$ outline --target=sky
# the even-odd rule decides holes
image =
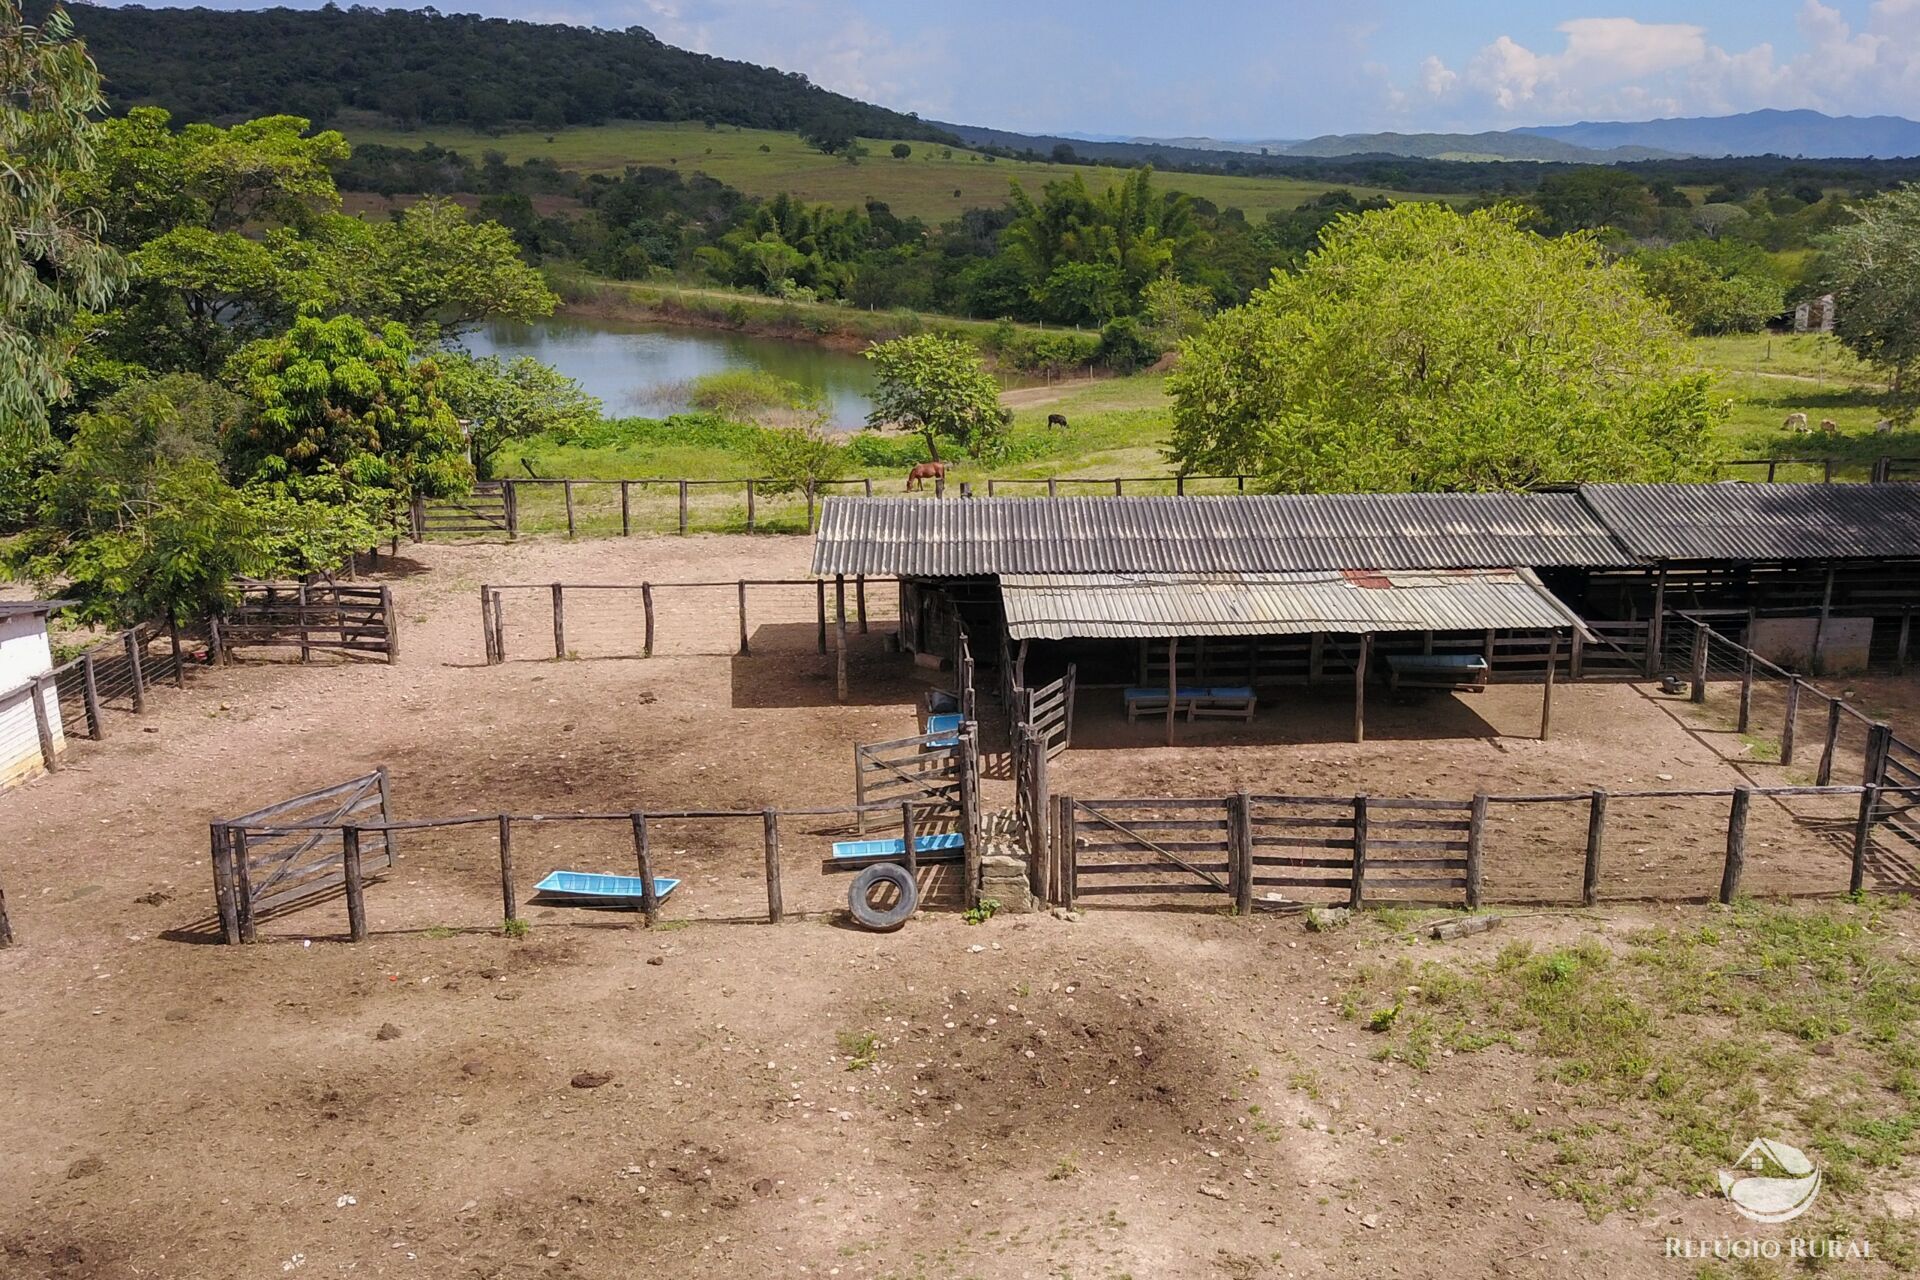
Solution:
[[[1472,131],[1583,120],[1726,114],[1767,107],[1920,117],[1920,0],[1605,0],[1598,6],[1538,0],[1383,2],[1371,0],[944,0],[441,0],[440,10],[615,28],[641,25],[671,44],[800,72],[826,88],[930,118],[1030,132],[1272,139],[1371,131]],[[265,0],[197,0],[214,8],[260,8]],[[280,0],[315,8],[321,0]]]

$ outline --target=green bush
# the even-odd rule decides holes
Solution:
[[[776,410],[802,410],[818,408],[822,397],[818,391],[763,370],[744,368],[720,370],[696,377],[689,386],[689,400],[694,407],[734,421],[751,421]]]
[[[736,422],[714,413],[680,413],[661,419],[637,417],[601,420],[582,426],[548,434],[547,438],[558,444],[590,448],[645,446],[700,446],[747,453],[753,448],[759,429],[751,423]]]

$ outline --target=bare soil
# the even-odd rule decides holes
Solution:
[[[892,599],[870,599],[871,631],[852,636],[852,700],[835,703],[831,657],[818,654],[812,589],[768,589],[750,601],[751,656],[739,657],[732,587],[659,592],[657,657],[638,657],[636,601],[568,595],[568,661],[551,661],[550,613],[536,592],[515,595],[507,664],[483,666],[477,590],[484,581],[715,581],[805,574],[804,539],[697,537],[411,549],[391,571],[404,633],[399,663],[289,663],[262,653],[153,694],[146,716],[114,715],[105,743],[76,743],[62,772],[0,795],[0,870],[20,945],[0,954],[0,1276],[42,1278],[335,1276],[506,1277],[1147,1277],[1692,1275],[1697,1265],[1662,1258],[1665,1237],[1742,1234],[1725,1203],[1673,1194],[1649,1212],[1598,1219],[1544,1191],[1507,1152],[1513,1107],[1553,1105],[1536,1060],[1499,1048],[1427,1073],[1372,1060],[1368,1037],[1334,1008],[1355,966],[1407,941],[1375,923],[1314,935],[1296,917],[1096,908],[1079,919],[1003,915],[978,928],[936,911],[885,937],[843,926],[844,881],[818,873],[832,830],[803,822],[784,832],[788,924],[766,926],[759,824],[664,831],[653,845],[662,872],[686,880],[651,933],[627,917],[528,906],[529,937],[502,938],[494,843],[486,827],[400,836],[401,864],[367,893],[373,940],[348,946],[337,901],[271,921],[256,947],[214,942],[206,823],[386,763],[401,816],[835,804],[850,800],[853,744],[910,734],[923,678],[885,648]],[[1241,788],[1441,796],[1633,786],[1732,786],[1743,776],[1708,714],[1636,688],[1560,688],[1553,741],[1536,742],[1537,689],[1379,709],[1372,742],[1343,743],[1345,701],[1305,699],[1246,728],[1199,727],[1177,748],[1155,747],[1157,728],[1104,722],[1100,692],[1084,699],[1085,746],[1057,761],[1056,788],[1082,794],[1220,794]],[[1432,946],[1485,957],[1516,938],[1556,943],[1708,918],[1712,907],[1625,902],[1717,886],[1723,811],[1621,808],[1601,909],[1529,914],[1492,933]],[[1488,859],[1491,897],[1561,902],[1578,883],[1583,811],[1502,813]],[[1747,876],[1757,889],[1846,874],[1838,847],[1776,806],[1759,805]],[[550,867],[627,871],[630,833],[617,822],[529,827],[517,852],[523,888]]]

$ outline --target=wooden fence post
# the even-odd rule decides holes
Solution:
[[[496,665],[499,660],[490,603],[490,592],[488,587],[484,585],[480,588],[480,610],[482,619],[484,659],[485,665]]]
[[[642,583],[642,596],[644,619],[643,657],[653,657],[655,641],[655,615],[652,585],[648,583]]]
[[[747,584],[745,580],[739,580],[737,588],[739,639],[739,655],[746,656],[750,654],[747,608]]]
[[[1783,728],[1780,743],[1780,765],[1785,766],[1792,764],[1794,755],[1798,709],[1802,684],[1798,677],[1790,676],[1785,698],[1785,708]]]
[[[503,479],[501,483],[503,496],[504,514],[510,541],[517,541],[519,529],[517,491],[516,483],[511,479]]]
[[[498,834],[501,888],[503,909],[503,922],[510,922],[517,918],[510,814],[503,813],[498,816]]]
[[[126,632],[124,640],[130,671],[132,707],[136,714],[145,713],[145,678],[142,657],[142,642],[137,625]]]
[[[817,579],[816,583],[817,647],[820,654],[828,653],[827,638],[827,613],[825,599],[825,579]]]
[[[1705,702],[1708,664],[1708,651],[1709,641],[1708,632],[1704,624],[1695,621],[1691,668],[1691,680],[1690,701],[1699,705]]]
[[[1253,800],[1250,792],[1243,790],[1228,800],[1230,880],[1234,893],[1236,915],[1250,915],[1253,908],[1253,849],[1252,816]]]
[[[780,924],[784,916],[779,855],[778,811],[769,807],[763,811],[763,825],[769,923]]]
[[[417,494],[411,499],[410,512],[411,540],[415,543],[424,542],[425,526],[425,499]]]
[[[380,587],[382,616],[386,632],[387,646],[386,656],[389,664],[397,662],[400,647],[398,623],[390,586],[385,584]]]
[[[43,766],[48,773],[54,773],[60,770],[57,745],[53,736],[48,705],[49,693],[55,706],[58,699],[57,686],[50,677],[43,676],[34,681],[30,694],[36,730]]]
[[[106,738],[106,731],[98,693],[94,655],[90,652],[83,654],[81,662],[83,679],[83,704],[90,738],[96,741]]]
[[[1872,837],[1872,829],[1880,794],[1880,786],[1869,784],[1862,789],[1852,842],[1849,892],[1858,896],[1864,889],[1866,859]]]
[[[1732,903],[1737,893],[1744,864],[1746,825],[1751,803],[1752,789],[1741,787],[1734,790],[1728,821],[1725,862],[1718,900],[1724,905]]]
[[[1482,904],[1483,856],[1486,820],[1489,806],[1488,795],[1478,791],[1472,799],[1470,811],[1466,863],[1466,905],[1469,910],[1477,910]]]
[[[365,941],[368,935],[365,915],[364,892],[362,877],[360,828],[353,826],[341,828],[342,850],[342,868],[349,927],[349,940],[355,943]]]
[[[1828,712],[1822,751],[1816,770],[1816,786],[1827,786],[1831,783],[1832,771],[1843,714],[1843,701],[1837,697],[1828,697]]]
[[[1875,721],[1869,726],[1862,780],[1863,785],[1884,785],[1886,781],[1885,774],[1893,737],[1890,725],[1883,721]]]
[[[687,535],[689,527],[689,483],[683,479],[678,482],[678,531],[681,536]]]
[[[1059,800],[1060,816],[1058,845],[1059,873],[1056,882],[1056,891],[1061,906],[1070,911],[1074,908],[1077,883],[1077,821],[1074,799],[1070,796],[1061,796]]]
[[[235,888],[227,830],[223,824],[216,822],[210,824],[210,849],[217,908],[225,943],[236,946],[241,940]]]
[[[804,485],[807,508],[806,512],[807,532],[813,532],[815,522],[816,492],[814,483],[810,478]]]
[[[563,481],[563,489],[567,526],[567,538],[571,540],[576,537],[576,516],[573,483],[571,479]]]
[[[621,526],[622,537],[631,537],[631,485],[629,481],[623,479],[620,483]]]
[[[1590,907],[1596,904],[1609,794],[1603,789],[1595,789],[1591,794],[1590,809],[1582,883],[1581,906]]]
[[[1365,794],[1353,797],[1353,859],[1349,903],[1350,910],[1360,910],[1364,901],[1364,885],[1367,856],[1368,799]]]
[[[1540,739],[1544,741],[1550,739],[1551,731],[1553,696],[1557,666],[1559,659],[1560,639],[1557,632],[1551,637],[1543,683],[1543,695],[1541,717]]]
[[[297,584],[295,601],[299,623],[298,627],[299,647],[299,661],[304,664],[311,662],[311,648],[308,624],[309,614],[309,585],[304,579]]]
[[[746,483],[746,532],[751,533],[756,532],[756,482],[754,478],[747,478]]]
[[[227,658],[221,632],[219,614],[209,614],[207,623],[209,638],[209,656],[210,664],[216,666],[227,666]]]
[[[234,894],[234,905],[240,942],[253,943],[257,937],[253,908],[247,832],[243,827],[227,827],[227,833],[230,864]]]
[[[174,683],[176,688],[185,688],[183,652],[178,621],[169,613],[168,623],[170,650],[173,667]]]
[[[565,658],[567,651],[565,635],[563,584],[556,582],[551,585],[551,594],[553,614],[553,632],[555,656],[556,660]]]
[[[1755,671],[1755,654],[1751,647],[1751,634],[1749,633],[1749,644],[1742,650],[1742,669],[1737,718],[1737,732],[1744,734],[1750,731],[1751,724],[1752,700]]]
[[[1907,606],[1902,612],[1896,647],[1896,673],[1902,675],[1907,673],[1909,645],[1913,612],[1912,606]]]
[[[502,594],[497,588],[492,594],[492,609],[496,662],[504,663],[507,651],[505,645]]]
[[[641,907],[647,927],[652,928],[658,921],[659,903],[650,851],[649,835],[645,815],[639,811],[630,815],[638,873],[642,883]]]
[[[920,867],[917,844],[914,832],[913,806],[911,800],[903,800],[900,805],[903,840],[904,865],[910,877],[917,886]]]

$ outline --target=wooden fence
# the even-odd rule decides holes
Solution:
[[[268,912],[296,908],[341,889],[346,893],[350,918],[359,921],[354,933],[364,937],[364,912],[361,900],[362,874],[367,867],[391,867],[396,854],[385,824],[393,822],[387,769],[383,766],[368,774],[284,800],[242,816],[211,823],[210,836],[216,903],[224,937],[228,943],[254,942],[258,920]],[[372,839],[348,834],[356,829],[372,829]]]
[[[185,664],[180,630],[174,626],[144,623],[102,639],[40,678],[50,681],[58,699],[63,723],[70,734],[81,724],[88,738],[98,741],[109,735],[108,709],[142,715],[147,707],[148,690],[161,681],[183,687]],[[50,771],[58,767],[43,737],[43,759]],[[163,640],[165,645],[156,653],[154,645]]]
[[[1570,636],[1549,630],[1489,631],[1473,634],[1418,632],[1373,634],[1366,648],[1370,659],[1390,654],[1469,654],[1485,657],[1493,682],[1536,683],[1545,680],[1550,658],[1556,678],[1585,681],[1645,679],[1648,624],[1645,620],[1587,622]],[[1321,633],[1248,637],[1189,637],[1175,647],[1163,639],[1141,644],[1138,684],[1157,689],[1169,685],[1168,653],[1173,648],[1179,683],[1228,683],[1257,686],[1309,685],[1352,677],[1362,656],[1358,636]]]
[[[1575,904],[1591,907],[1601,899],[1610,801],[1725,800],[1724,850],[1714,897],[1724,905],[1740,894],[1746,859],[1748,821],[1755,798],[1852,797],[1857,807],[1845,840],[1850,853],[1844,887],[1838,875],[1822,892],[1864,893],[1876,830],[1889,827],[1896,802],[1920,796],[1920,787],[1858,786],[1794,786],[1580,792],[1526,795],[1477,794],[1464,799],[1337,796],[1234,795],[1218,798],[1168,797],[1083,800],[1065,795],[1054,798],[1050,829],[1041,845],[1047,864],[1033,876],[1043,900],[1071,908],[1084,898],[1118,895],[1225,897],[1243,915],[1260,905],[1298,907],[1302,900],[1255,898],[1264,889],[1324,890],[1324,898],[1353,908],[1396,901],[1477,908],[1487,903],[1483,870],[1488,814],[1497,807],[1568,805],[1585,812],[1584,855]],[[1913,892],[1914,883],[1904,880],[1881,887],[1890,892]],[[1640,893],[1635,900],[1673,900],[1672,895]]]
[[[389,587],[348,585],[335,582],[280,583],[248,580],[239,585],[237,602],[224,614],[209,620],[210,639],[214,661],[223,664],[234,649],[245,646],[295,648],[302,662],[310,661],[315,651],[384,656],[390,663],[397,660],[399,645],[397,620]]]
[[[1037,688],[1017,688],[1016,703],[1010,710],[1021,726],[1039,738],[1049,759],[1059,755],[1071,745],[1077,666],[1071,663],[1059,679]]]
[[[911,802],[922,807],[951,808],[956,814],[960,811],[967,746],[960,733],[942,732],[853,747],[856,806],[862,810],[856,823],[859,832],[866,832],[866,807]]]

